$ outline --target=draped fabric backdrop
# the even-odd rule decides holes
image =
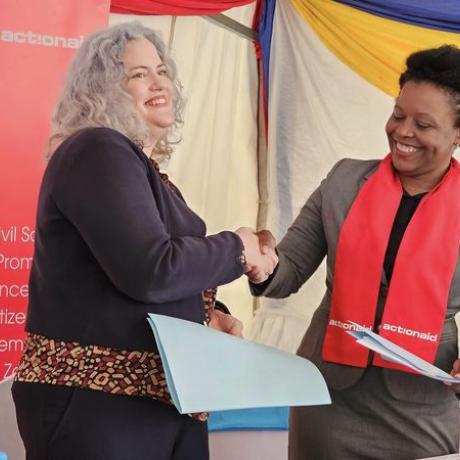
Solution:
[[[460,32],[460,3],[456,0],[336,0],[339,2],[348,5],[353,6],[357,9],[380,16],[397,21],[420,26],[426,28],[437,29],[443,31]]]
[[[126,14],[147,15],[213,15],[229,9],[249,4],[256,0],[112,0],[110,9],[112,13]]]

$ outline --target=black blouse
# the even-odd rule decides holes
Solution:
[[[397,253],[402,239],[406,229],[418,206],[425,193],[421,193],[416,195],[411,196],[405,191],[404,191],[392,228],[384,260],[384,269],[388,282],[391,278]]]

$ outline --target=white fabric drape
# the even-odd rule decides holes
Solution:
[[[257,65],[253,44],[232,32],[216,25],[201,17],[181,17],[176,18],[172,40],[172,55],[176,62],[187,102],[185,112],[185,122],[181,131],[183,140],[177,146],[168,164],[162,166],[181,190],[189,205],[206,221],[209,234],[226,229],[233,230],[241,226],[256,227],[258,201],[257,178]],[[251,322],[253,301],[249,293],[245,277],[219,289],[219,298],[247,325]],[[110,24],[136,19],[161,33],[167,44],[170,39],[172,16],[148,16],[110,15]],[[254,4],[226,11],[226,15],[249,27],[252,22]]]
[[[368,83],[339,61],[326,47],[302,19],[289,0],[278,0],[275,13],[270,65],[269,154],[271,177],[268,225],[278,239],[283,236],[309,196],[336,161],[343,157],[364,158],[382,158],[388,150],[384,126],[394,104],[391,98]],[[251,327],[250,337],[257,341],[275,346],[288,351],[295,351],[311,318],[313,312],[319,304],[325,289],[324,264],[300,291],[287,299],[277,300],[263,299]]]

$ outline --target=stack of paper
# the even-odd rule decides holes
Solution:
[[[460,454],[451,454],[449,455],[433,457],[418,459],[419,460],[460,460]]]
[[[446,382],[453,383],[460,383],[460,378],[453,377],[446,372],[388,340],[369,330],[362,328],[357,324],[350,321],[350,323],[356,326],[357,330],[348,330],[346,332],[356,338],[357,342],[366,347],[380,354],[383,358],[406,366],[427,377]]]
[[[164,368],[168,387],[175,405],[180,413],[190,413],[247,408],[316,405],[327,404],[331,402],[325,381],[318,370],[310,361],[274,348],[255,343],[220,332],[200,324],[161,315],[149,314],[148,320],[153,330]]]

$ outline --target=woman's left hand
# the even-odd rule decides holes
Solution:
[[[233,316],[222,312],[218,310],[214,309],[210,311],[210,321],[208,325],[212,328],[235,336],[242,337],[243,324],[240,320]]]
[[[453,365],[452,371],[449,373],[454,377],[460,378],[460,359],[456,359]],[[454,392],[459,393],[460,393],[460,384],[446,383]]]

